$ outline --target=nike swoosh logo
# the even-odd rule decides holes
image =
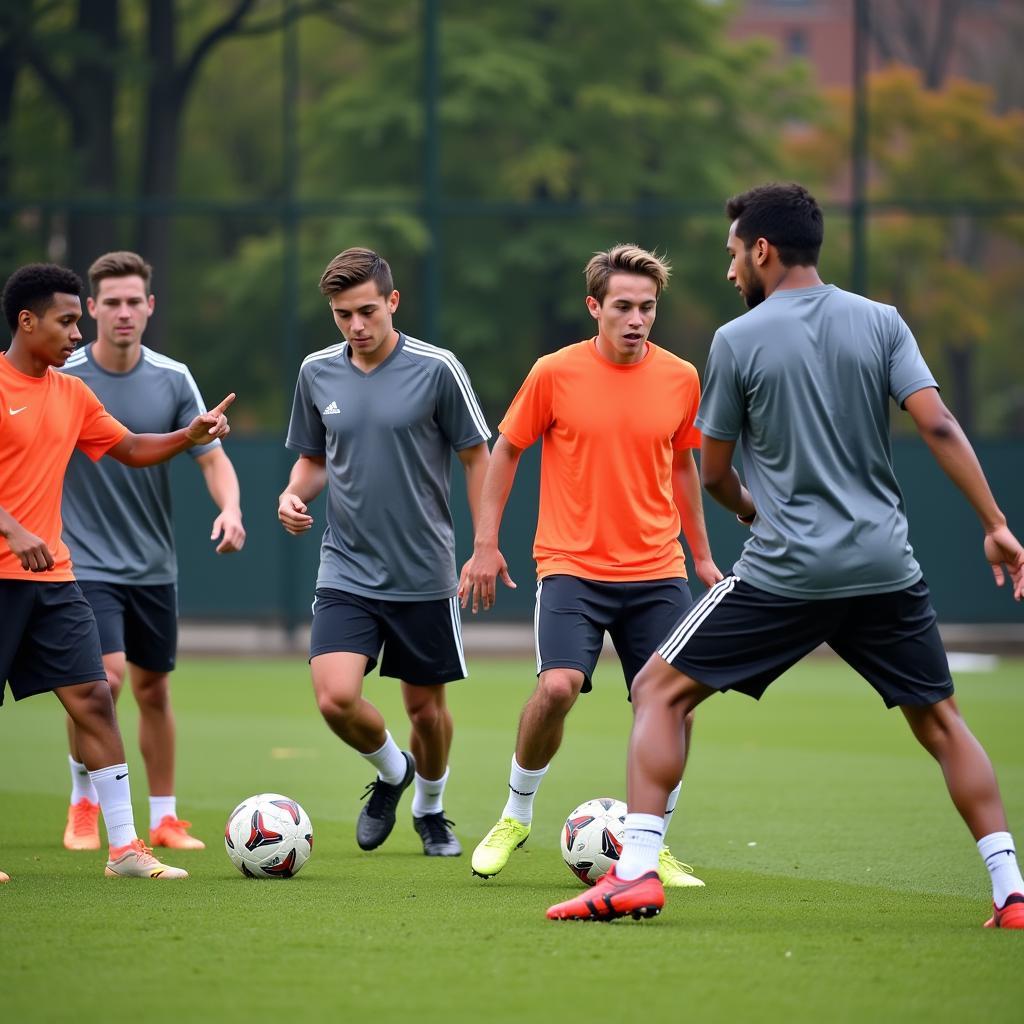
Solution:
[[[9,408],[9,414],[13,416],[18,414],[23,411],[24,411],[29,407],[25,406],[26,407],[21,407],[17,409]]]
[[[119,780],[118,781],[127,777],[128,773],[126,772],[127,773],[120,774],[116,774],[115,776],[115,780]]]

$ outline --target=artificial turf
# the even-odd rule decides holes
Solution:
[[[67,801],[67,771],[60,708],[52,697],[5,703],[0,720],[0,864],[14,879],[0,890],[0,1006],[9,1021],[215,1020],[536,1021],[622,1018],[627,1021],[1020,1021],[1024,1012],[1024,933],[981,929],[990,907],[987,876],[971,839],[949,803],[937,767],[915,743],[898,712],[886,712],[872,691],[839,662],[811,658],[774,685],[760,705],[734,694],[716,698],[700,709],[684,791],[669,838],[674,853],[693,864],[708,888],[670,892],[664,914],[650,922],[548,923],[543,910],[578,890],[557,849],[560,826],[568,810],[590,796],[624,796],[624,752],[630,717],[615,661],[601,662],[594,691],[570,716],[564,745],[539,793],[532,837],[499,876],[486,882],[470,876],[469,853],[502,809],[518,711],[534,682],[529,662],[474,661],[471,680],[449,688],[456,729],[446,807],[467,852],[457,860],[423,858],[404,798],[395,832],[382,849],[363,854],[353,840],[360,793],[371,775],[362,759],[333,739],[316,712],[303,659],[281,661],[185,659],[173,680],[179,734],[179,808],[209,849],[165,858],[193,872],[182,884],[104,879],[101,854],[65,852],[60,844]],[[226,814],[245,796],[270,789],[299,799],[315,823],[315,852],[299,877],[286,881],[247,881],[227,861],[220,838]],[[960,706],[996,764],[1011,820],[1024,838],[1024,662],[1003,661],[996,671],[958,676]],[[145,822],[145,779],[135,737],[137,717],[127,694],[121,711],[139,823]],[[371,678],[366,687],[399,739],[407,734],[395,684]]]

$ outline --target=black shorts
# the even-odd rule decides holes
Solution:
[[[0,579],[0,705],[4,695],[4,682],[9,682],[15,701],[69,685],[106,680],[95,617],[76,582],[51,583]]]
[[[772,595],[730,575],[710,589],[677,623],[656,652],[680,672],[715,690],[736,690],[758,699],[776,678],[822,643],[826,644],[873,686],[887,706],[928,706],[953,695],[954,689],[926,583],[922,580],[905,589],[888,593],[808,601]]]
[[[310,641],[310,659],[326,653],[350,652],[365,655],[368,660],[366,674],[373,670],[383,647],[380,675],[400,679],[413,685],[436,685],[468,677],[463,649],[458,598],[421,601],[396,601],[371,598],[331,589],[317,588],[313,607],[313,620]]]
[[[117,584],[87,580],[78,582],[96,617],[103,655],[125,652],[127,661],[149,671],[164,673],[173,671],[176,661],[177,631],[177,592],[175,584],[141,585]]]
[[[538,674],[553,668],[568,668],[580,670],[585,676],[582,693],[592,690],[592,675],[602,649],[605,631],[609,634],[622,666],[627,688],[670,628],[693,603],[686,579],[680,578],[620,583],[587,580],[567,575],[551,575],[538,582],[535,615],[535,634]]]

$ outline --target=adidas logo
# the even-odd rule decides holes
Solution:
[[[323,415],[340,414],[340,410],[336,402],[332,401],[328,406],[324,408]]]

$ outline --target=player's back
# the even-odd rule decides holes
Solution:
[[[896,310],[826,284],[810,288],[776,291],[763,304],[719,330],[710,361],[700,425],[711,437],[742,436],[745,475],[759,513],[754,532],[736,569],[748,582],[788,596],[827,597],[902,589],[921,576],[908,541],[903,498],[893,471],[889,435],[891,398],[901,402],[918,388],[935,385],[911,334]]]

